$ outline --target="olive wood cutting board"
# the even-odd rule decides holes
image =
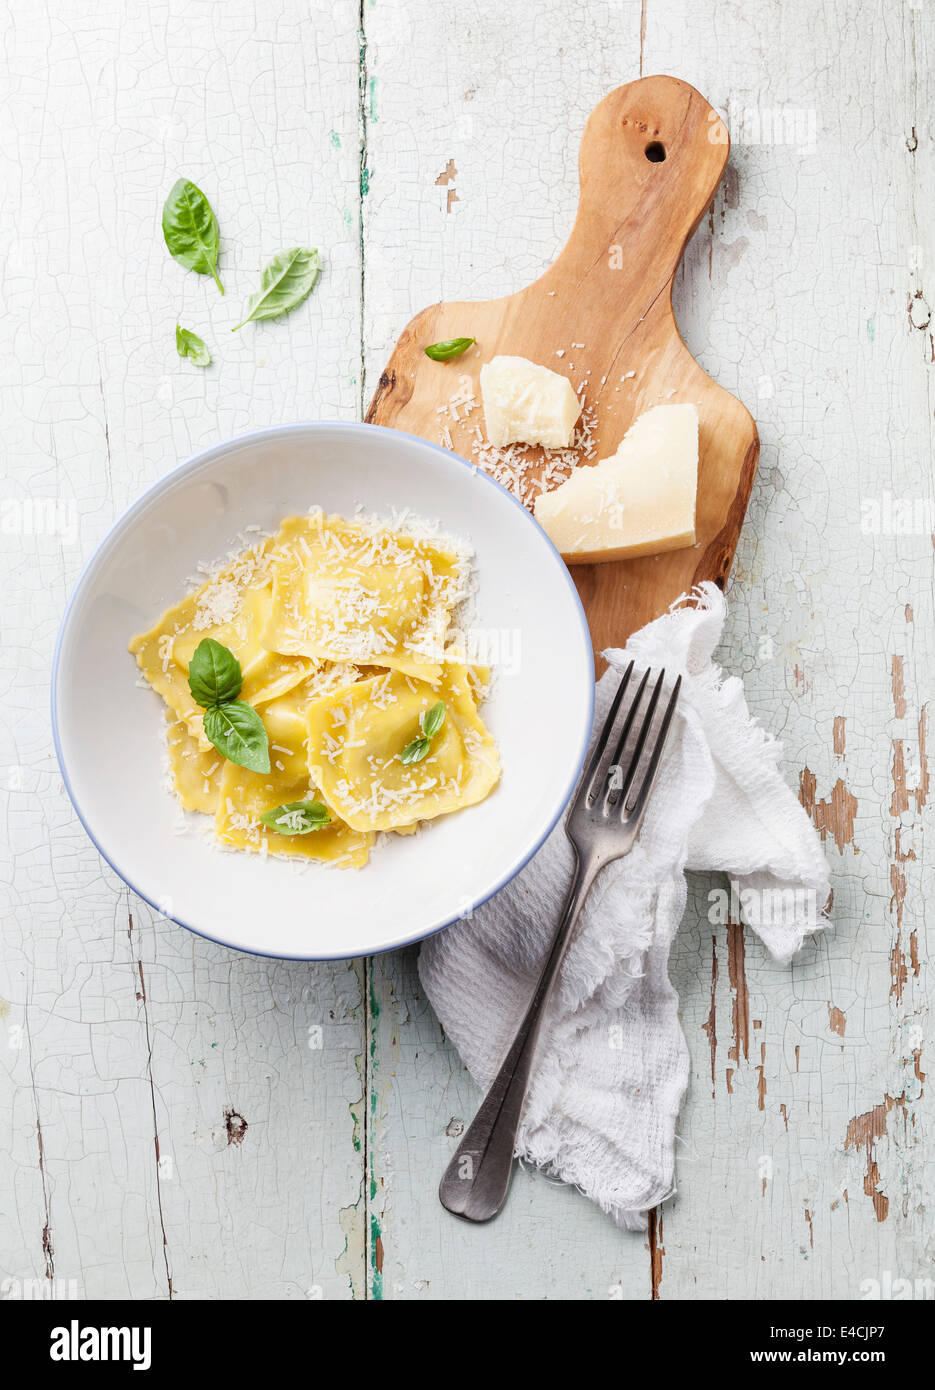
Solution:
[[[701,369],[680,338],[671,303],[672,283],[686,244],[711,203],[727,162],[728,134],[716,111],[687,82],[655,75],[613,90],[590,114],[580,148],[580,202],[570,238],[551,268],[532,285],[504,298],[487,301],[439,303],[422,311],[404,328],[367,412],[366,421],[415,433],[489,467],[489,458],[474,449],[485,430],[479,382],[479,368],[498,353],[521,356],[566,374],[584,399],[591,443],[576,456],[579,467],[609,456],[638,415],[656,404],[694,401],[700,414],[700,452],[695,546],[652,556],[570,567],[588,616],[595,653],[618,644],[700,581],[711,580],[723,589],[734,554],[758,461],[758,435],[747,409]],[[538,492],[534,482],[550,464],[539,448],[520,448],[528,480],[518,487],[530,509]],[[440,364],[424,356],[425,345],[460,336],[478,340],[462,357]],[[568,474],[566,469],[550,468],[550,487]]]

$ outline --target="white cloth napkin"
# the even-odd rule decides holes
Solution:
[[[517,1156],[578,1187],[628,1229],[643,1229],[647,1211],[674,1193],[674,1129],[689,1073],[689,1056],[667,970],[670,946],[686,905],[685,869],[724,871],[735,885],[733,900],[779,962],[789,961],[807,934],[825,925],[830,880],[820,841],[807,815],[778,773],[779,744],[756,724],[747,708],[741,680],[724,674],[712,661],[726,614],[725,600],[714,584],[704,584],[630,639],[625,649],[605,652],[611,666],[665,667],[668,676],[683,675],[679,705],[638,843],[628,857],[605,868],[590,892],[545,1025],[517,1145]],[[430,1003],[474,1078],[487,1089],[525,1011],[570,881],[573,855],[560,823],[531,863],[491,902],[422,945],[418,969]],[[618,678],[610,669],[598,684],[594,729],[599,729]]]

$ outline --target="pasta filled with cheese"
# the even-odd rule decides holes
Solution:
[[[360,830],[394,830],[474,804],[486,797],[499,778],[499,760],[496,747],[478,715],[465,668],[448,665],[437,684],[411,679],[395,671],[354,684],[310,705],[307,718],[310,769],[326,800],[349,824]],[[423,718],[440,699],[446,706],[446,720],[423,759],[407,766],[400,758],[400,752],[419,738]]]
[[[497,748],[477,709],[489,673],[455,658],[450,643],[455,611],[467,592],[467,557],[458,545],[368,521],[350,521],[315,511],[285,519],[278,532],[227,561],[203,586],[166,611],[155,626],[129,642],[144,677],[167,704],[167,750],[171,782],[183,809],[213,817],[216,841],[225,848],[351,867],[364,866],[378,831],[412,835],[422,823],[481,802],[501,776]],[[267,742],[269,770],[256,771],[218,750],[206,735],[206,705],[197,703],[189,686],[189,666],[206,637],[219,645],[241,670],[236,699],[260,717]]]

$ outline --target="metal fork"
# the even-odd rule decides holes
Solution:
[[[626,855],[635,844],[678,699],[681,677],[676,680],[658,728],[651,730],[666,676],[663,669],[655,680],[637,728],[637,715],[652,674],[647,669],[630,699],[624,703],[634,668],[632,661],[621,679],[566,819],[565,830],[575,853],[575,871],[553,943],[517,1035],[487,1095],[446,1170],[439,1187],[439,1198],[445,1209],[474,1223],[489,1220],[499,1212],[507,1196],[512,1173],[515,1143],[542,1022],[583,905],[598,872],[609,863]]]

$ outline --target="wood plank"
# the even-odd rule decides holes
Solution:
[[[567,1185],[545,1179],[533,1170],[520,1170],[514,1175],[509,1202],[493,1224],[477,1227],[450,1216],[437,1202],[438,1181],[483,1096],[450,1045],[424,996],[416,971],[415,949],[375,958],[371,1016],[372,1055],[370,1065],[371,1231],[370,1295],[393,1300],[619,1300],[651,1297],[651,1270],[647,1237],[622,1233],[599,1210]]]
[[[418,304],[509,294],[544,271],[568,232],[576,203],[574,117],[637,70],[676,72],[708,96],[729,121],[735,146],[726,179],[674,282],[675,315],[685,341],[707,372],[754,408],[763,441],[760,468],[729,591],[731,614],[720,657],[746,683],[752,708],[785,742],[784,768],[812,805],[835,870],[835,928],[791,968],[773,966],[756,941],[707,921],[711,883],[698,879],[672,962],[692,1057],[692,1086],[681,1124],[678,1197],[661,1211],[650,1240],[614,1234],[625,1297],[860,1297],[863,1281],[930,1274],[925,1146],[932,1115],[921,1076],[931,1046],[923,905],[932,888],[922,829],[928,774],[923,710],[933,671],[930,537],[861,532],[862,502],[932,496],[926,269],[934,260],[923,192],[932,186],[931,143],[924,129],[931,25],[920,8],[895,13],[882,41],[849,24],[846,4],[815,11],[796,4],[753,17],[740,3],[642,7],[645,40],[640,56],[639,7],[546,3],[537,13],[534,55],[515,43],[515,16],[503,8],[484,26],[408,4],[404,34],[378,9],[368,16],[368,59],[379,100],[367,147],[371,191],[364,203],[371,388],[401,327]],[[416,1297],[412,1282],[431,1272],[431,1298],[458,1297],[466,1265],[450,1251],[460,1239],[421,1191],[444,1167],[439,1135],[459,1108],[431,1100],[423,1078],[387,1058],[394,1078],[379,1146],[389,1214],[381,1255],[394,1280],[387,1296]],[[543,1257],[535,1233],[508,1216],[484,1231],[482,1256],[498,1295],[544,1296]],[[389,962],[382,962],[385,1045],[408,1057],[431,1035]],[[554,1225],[554,1262],[574,1269],[579,1221]],[[457,1057],[433,1039],[432,1074],[458,1075]],[[592,1291],[612,1282],[606,1247],[595,1246]],[[534,1179],[533,1211],[545,1210],[552,1192]],[[424,1185],[399,1175],[424,1171]]]
[[[40,2],[19,13],[4,42],[3,245],[0,389],[4,403],[7,498],[2,566],[5,595],[3,781],[9,841],[3,848],[4,933],[0,1029],[14,1123],[12,1151],[0,1155],[0,1184],[16,1200],[0,1203],[2,1276],[22,1280],[52,1276],[84,1297],[166,1298],[171,1284],[176,1297],[345,1297],[363,1287],[360,978],[345,964],[315,968],[235,956],[151,915],[102,865],[64,798],[47,727],[49,660],[61,610],[85,556],[130,499],[191,451],[249,427],[309,416],[357,416],[360,385],[357,4],[344,2],[308,19],[283,5],[234,0],[223,11],[171,3],[157,13],[105,0],[94,9]],[[180,171],[206,189],[221,222],[226,296],[170,260],[158,234],[161,200]],[[326,267],[315,297],[288,321],[229,333],[267,258],[282,246],[309,239],[321,245]],[[176,320],[206,337],[216,364],[202,373],[175,354]]]
[[[366,399],[370,398],[401,329],[421,304],[510,294],[546,271],[569,233],[577,205],[577,162],[580,133],[588,113],[606,91],[637,74],[640,9],[545,2],[534,23],[546,38],[536,56],[516,51],[516,10],[491,10],[480,25],[462,11],[438,11],[419,0],[365,9],[366,79],[372,94],[365,154],[369,191],[364,200]],[[434,1192],[457,1141],[457,1127],[473,1113],[480,1096],[423,999],[410,957],[396,953],[372,961],[374,1030],[370,1078],[374,1235],[370,1255],[370,1282],[386,1299],[650,1298],[651,1264],[648,1237],[624,1234],[574,1192],[549,1184],[536,1174],[517,1174],[509,1205],[495,1223],[478,1231],[464,1226],[440,1207]]]
[[[925,753],[918,740],[933,667],[931,538],[866,532],[861,524],[883,497],[931,496],[931,420],[929,342],[906,315],[920,281],[912,262],[932,263],[931,235],[913,204],[917,187],[932,187],[931,143],[908,152],[927,89],[926,25],[920,12],[902,11],[883,45],[841,24],[847,8],[834,5],[817,28],[788,8],[757,20],[758,42],[771,61],[762,69],[737,42],[726,52],[702,6],[676,26],[650,5],[646,41],[650,64],[675,53],[688,80],[702,81],[716,70],[733,140],[732,168],[712,210],[710,248],[695,247],[676,297],[679,322],[705,365],[734,361],[739,392],[754,399],[761,438],[760,470],[735,565],[722,660],[744,677],[751,705],[784,742],[783,769],[825,831],[834,889],[833,929],[788,970],[775,967],[753,936],[707,921],[712,884],[699,879],[672,963],[693,1060],[692,1085],[681,1123],[680,1194],[661,1220],[659,1297],[690,1297],[704,1288],[724,1297],[861,1298],[891,1279],[932,1274],[926,1247],[930,1198],[924,1160],[932,1110],[918,1075],[931,1044],[923,910],[933,887],[924,849]],[[735,3],[719,10],[719,22],[740,37],[749,13]],[[899,794],[899,747],[917,791]]]

